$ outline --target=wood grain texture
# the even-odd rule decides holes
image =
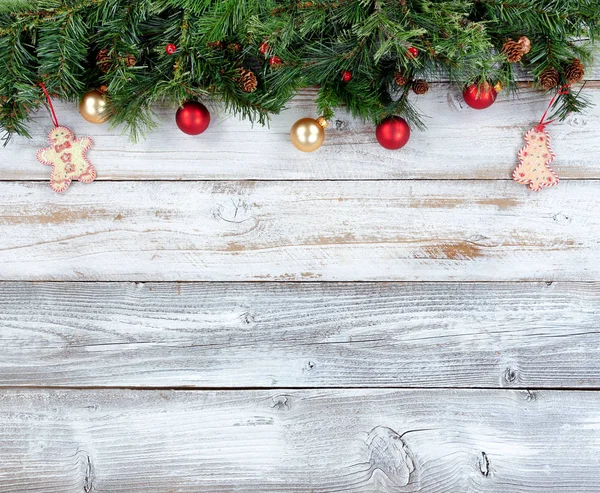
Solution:
[[[600,285],[573,283],[390,284],[276,283],[124,284],[116,283],[0,283],[0,386],[77,386],[242,388],[271,387],[503,387],[536,388],[551,387],[600,388],[600,371],[597,309],[600,304]]]
[[[289,140],[289,130],[293,122],[302,117],[316,115],[315,90],[303,91],[282,115],[274,117],[270,130],[218,114],[218,108],[213,108],[213,124],[203,136],[189,137],[180,132],[174,124],[174,108],[157,108],[161,124],[159,129],[135,146],[117,130],[110,131],[107,125],[93,125],[83,120],[74,105],[57,104],[59,120],[80,136],[91,135],[96,143],[88,155],[98,170],[99,180],[226,180],[259,179],[263,180],[362,179],[510,179],[512,169],[517,163],[517,151],[524,145],[523,136],[541,117],[550,99],[548,94],[530,89],[523,89],[518,100],[503,94],[492,108],[482,112],[467,107],[457,91],[444,85],[436,85],[427,95],[419,97],[417,103],[427,118],[428,131],[414,131],[409,143],[403,150],[394,152],[383,149],[376,141],[372,124],[354,120],[342,110],[331,123],[324,147],[315,153],[305,154],[295,150]],[[600,131],[600,82],[590,82],[585,89],[595,104],[586,114],[572,115],[563,123],[556,123],[549,127],[557,157],[555,168],[562,178],[600,178],[600,140],[596,138]],[[50,170],[35,160],[37,149],[45,146],[50,123],[47,112],[38,113],[31,127],[34,139],[15,138],[7,148],[0,148],[0,180],[48,180]]]
[[[560,493],[591,493],[600,491],[597,479],[600,465],[600,393],[504,391],[297,391],[195,392],[103,390],[87,391],[35,391],[3,391],[0,397],[0,490],[13,493],[74,493],[100,491],[115,493],[280,492],[393,492],[462,493],[469,492],[512,493],[537,492]]]
[[[282,280],[327,281],[578,280],[600,280],[600,216],[600,181],[574,181],[562,183],[558,188],[536,194],[512,182],[423,181],[419,182],[379,181],[369,182],[146,182],[77,184],[65,195],[54,194],[45,183],[1,182],[2,210],[0,214],[0,280],[128,280],[275,281]]]

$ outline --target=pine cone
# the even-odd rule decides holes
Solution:
[[[553,67],[548,67],[540,74],[538,80],[541,87],[547,90],[551,89],[555,87],[559,84],[560,79],[560,75],[558,71]]]
[[[519,43],[521,47],[522,51],[524,55],[529,53],[531,50],[531,44],[530,40],[525,36],[523,36],[519,39]]]
[[[121,61],[123,61],[127,67],[132,67],[136,65],[136,59],[134,55],[130,54],[129,54],[124,57],[121,58]]]
[[[220,41],[214,41],[212,42],[208,42],[207,45],[208,47],[213,49],[222,50],[223,48],[223,43]]]
[[[413,82],[411,87],[414,93],[418,95],[422,95],[428,92],[429,88],[429,83],[424,80],[420,79]]]
[[[96,62],[98,67],[103,73],[106,73],[111,69],[112,63],[109,53],[110,50],[108,48],[104,48],[99,51],[96,58]]]
[[[257,88],[258,83],[256,75],[252,71],[241,68],[239,71],[239,76],[237,79],[239,87],[246,93],[253,93]]]
[[[397,85],[399,86],[403,86],[408,83],[408,78],[399,72],[395,72],[394,76],[394,80]]]
[[[227,45],[227,48],[231,50],[236,52],[240,52],[242,50],[242,46],[241,44],[236,42],[237,43],[231,43]]]
[[[522,45],[518,41],[514,41],[509,38],[504,44],[502,49],[502,53],[506,56],[508,62],[511,63],[519,62],[522,58],[524,54]]]
[[[579,59],[575,59],[565,68],[565,77],[570,84],[576,83],[581,81],[585,74],[585,68]]]

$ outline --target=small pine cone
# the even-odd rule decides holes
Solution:
[[[239,71],[239,76],[237,79],[239,87],[246,93],[253,93],[257,88],[258,83],[256,75],[252,71],[241,68]]]
[[[236,42],[237,43],[231,43],[227,45],[227,48],[231,50],[236,52],[240,52],[242,50],[242,46],[241,44]]]
[[[530,40],[526,36],[522,36],[519,40],[519,44],[521,48],[523,55],[528,54],[531,50],[531,44]]]
[[[394,76],[394,80],[397,85],[399,86],[403,86],[407,84],[408,82],[408,78],[399,72],[395,72]]]
[[[112,66],[112,62],[110,57],[108,48],[104,48],[99,51],[96,58],[96,62],[99,69],[104,73],[108,72]]]
[[[509,38],[504,44],[502,48],[502,52],[506,57],[508,62],[511,63],[519,62],[522,58],[524,54],[523,49],[520,43]]]
[[[540,74],[539,79],[539,83],[541,87],[547,90],[551,89],[555,87],[559,84],[560,79],[560,75],[558,71],[553,67],[548,67]]]
[[[427,93],[429,89],[429,83],[424,80],[420,79],[413,82],[411,87],[414,93],[418,95],[422,95]]]
[[[585,74],[585,68],[579,59],[575,59],[565,68],[565,77],[570,84],[576,83],[581,81]]]
[[[207,43],[207,46],[210,48],[218,50],[222,50],[223,48],[223,43],[220,41],[215,41]]]
[[[121,58],[121,59],[125,64],[128,67],[132,67],[136,65],[136,59],[134,55],[130,54],[129,54]]]

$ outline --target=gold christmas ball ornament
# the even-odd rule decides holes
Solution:
[[[100,90],[93,90],[84,94],[79,105],[79,113],[88,121],[95,124],[99,124],[103,123],[107,120],[108,116],[106,113],[106,107],[107,103],[105,95]]]
[[[504,88],[504,84],[501,82],[503,81],[497,81],[495,85],[494,86],[494,90],[495,88],[496,92],[501,92]]]
[[[309,118],[304,118],[297,121],[292,127],[290,134],[291,140],[294,146],[301,151],[306,152],[312,152],[319,148],[323,143],[325,136],[325,129],[328,125],[327,121],[322,117],[315,119]]]

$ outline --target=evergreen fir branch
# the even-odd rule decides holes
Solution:
[[[105,85],[112,125],[122,125],[137,139],[155,125],[154,104],[179,105],[190,99],[212,99],[223,104],[226,111],[253,122],[268,123],[269,116],[280,112],[301,87],[319,86],[316,105],[326,118],[333,118],[336,108],[345,107],[353,116],[377,123],[392,114],[399,114],[416,126],[424,125],[408,85],[397,87],[393,74],[400,73],[408,80],[446,78],[461,88],[470,83],[500,82],[511,92],[516,92],[517,66],[536,79],[550,66],[559,72],[561,85],[565,83],[565,69],[575,58],[589,65],[600,27],[597,0],[5,0],[0,7],[0,124],[6,137],[13,134],[28,135],[28,115],[45,104],[38,83],[43,81],[52,95],[76,102],[84,92]],[[532,50],[517,64],[509,64],[501,49],[508,38],[529,37]],[[553,108],[558,119],[587,107],[590,102],[577,91],[559,97]],[[256,87],[245,93],[239,82],[240,70],[251,71],[256,78]],[[168,42],[178,46],[175,55],[165,53]],[[103,57],[102,72],[95,59],[102,49]],[[348,70],[352,80],[343,82],[341,74]],[[270,63],[271,56],[278,56],[282,63]],[[416,58],[409,50],[419,50]]]

